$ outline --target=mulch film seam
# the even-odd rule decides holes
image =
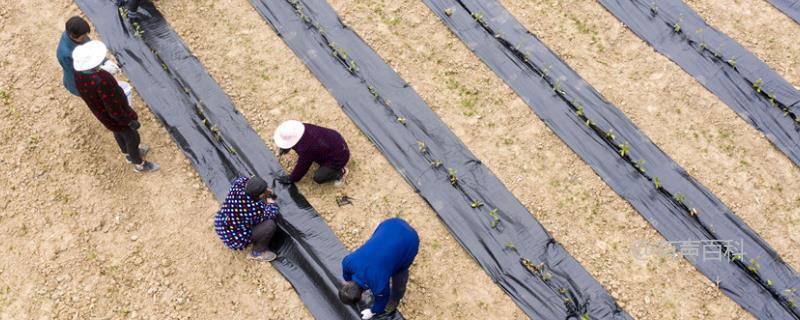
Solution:
[[[718,286],[722,291],[748,311],[760,318],[777,319],[798,318],[793,289],[799,284],[796,272],[780,258],[776,252],[717,198],[663,152],[621,112],[604,98],[537,38],[527,30],[501,5],[493,0],[424,0],[430,9],[485,63],[517,93],[545,123],[613,189],[633,206],[653,227],[682,252],[690,246],[710,244],[723,259],[707,259],[706,255],[685,255],[686,259]]]
[[[139,8],[150,17],[137,26],[131,26],[112,0],[76,0],[77,4],[92,22],[128,77],[150,109],[166,129],[219,201],[224,199],[232,179],[238,176],[256,174],[267,179],[284,172],[276,158],[234,106],[227,96],[169,26],[161,14],[147,1]],[[272,265],[290,282],[312,315],[319,319],[361,319],[356,309],[339,303],[337,286],[341,278],[341,259],[349,252],[295,186],[287,187],[273,182],[273,187],[279,198],[282,218],[278,222],[280,230],[270,246],[280,256]],[[403,319],[397,313],[395,319]]]
[[[354,32],[342,23],[329,4],[321,0],[250,0],[254,7],[334,97],[346,113],[430,206],[458,241],[483,269],[529,317],[543,319],[630,319],[603,287],[559,244],[550,236],[531,214],[486,167],[461,142],[408,84],[389,66]]]

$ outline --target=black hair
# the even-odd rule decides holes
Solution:
[[[346,281],[339,290],[339,297],[341,302],[345,304],[355,304],[360,301],[362,292],[362,288],[356,283],[353,281]]]
[[[91,31],[91,27],[89,25],[84,19],[78,16],[73,16],[67,21],[65,25],[65,29],[68,34],[74,38],[76,38],[88,33]]]
[[[258,197],[266,191],[269,185],[261,178],[257,176],[251,176],[245,185],[245,193],[249,196],[254,199],[258,199]]]

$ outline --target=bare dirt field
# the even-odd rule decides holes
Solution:
[[[91,114],[83,102],[63,89],[55,51],[66,18],[81,13],[71,0],[0,0],[0,180],[4,185],[0,192],[0,319],[312,319],[289,284],[269,265],[245,260],[245,253],[233,253],[220,243],[213,231],[213,215],[218,205],[179,150],[139,98],[134,107],[142,119],[142,139],[153,148],[148,158],[162,165],[161,172],[137,175],[121,156],[112,137]],[[419,0],[329,0],[341,17],[401,75],[551,233],[636,319],[746,319],[751,317],[684,260],[655,257],[635,259],[630,251],[639,240],[659,241],[664,239],[540,121],[527,105],[485,66]],[[272,131],[284,119],[296,119],[337,129],[345,136],[352,150],[351,175],[345,187],[319,186],[306,179],[297,185],[345,245],[352,250],[365,241],[380,221],[397,215],[409,221],[420,233],[421,247],[401,309],[408,319],[522,319],[527,318],[457,243],[432,211],[349,119],[331,96],[245,0],[158,0],[155,4],[264,140],[271,144]],[[655,52],[594,1],[543,1],[501,0],[508,10],[641,128],[661,148],[727,204],[794,267],[800,266],[800,236],[794,230],[800,220],[800,170],[756,131],[676,65]],[[752,51],[797,86],[799,26],[763,1],[693,0],[688,2],[713,24]],[[337,207],[334,197],[345,194],[355,199],[353,205]],[[292,156],[282,162],[290,169]]]

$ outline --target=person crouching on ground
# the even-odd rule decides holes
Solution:
[[[347,144],[341,134],[334,130],[294,120],[288,120],[280,124],[274,133],[274,141],[280,149],[281,156],[293,149],[298,155],[298,160],[290,175],[281,177],[280,182],[285,183],[291,183],[299,181],[303,178],[315,161],[321,166],[315,173],[313,179],[318,184],[334,181],[336,186],[340,186],[344,181],[348,173],[346,166],[350,156],[350,152]]]
[[[343,259],[342,263],[344,283],[339,291],[339,298],[343,303],[348,304],[368,305],[372,299],[372,306],[361,311],[362,319],[370,319],[377,314],[394,312],[404,295],[409,276],[409,268],[417,255],[419,246],[419,237],[415,230],[404,220],[397,218],[393,218],[384,221],[377,228],[369,240],[365,244]]]
[[[242,250],[250,244],[253,245],[249,258],[262,261],[272,261],[278,256],[269,250],[268,246],[276,231],[277,227],[275,219],[279,216],[279,207],[275,201],[275,196],[265,181],[257,176],[249,177],[240,177],[233,181],[232,185],[222,205],[215,218],[215,231],[224,244],[234,250]]]
[[[149,148],[144,145],[140,149],[140,137],[137,131],[140,127],[137,113],[131,108],[129,100],[126,94],[112,74],[103,69],[102,65],[106,59],[108,51],[106,47],[102,42],[93,40],[76,47],[73,52],[74,81],[81,97],[95,116],[108,130],[112,131],[119,146],[127,161],[134,165],[134,172],[151,172],[159,170],[158,164],[143,160]]]

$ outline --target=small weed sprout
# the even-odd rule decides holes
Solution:
[[[456,175],[457,172],[456,169],[452,168],[448,168],[448,175],[450,183],[454,186],[458,183],[458,179]]]
[[[481,202],[482,201],[475,199],[477,200],[472,200],[471,205],[472,208],[479,208],[483,206],[485,204]]]

